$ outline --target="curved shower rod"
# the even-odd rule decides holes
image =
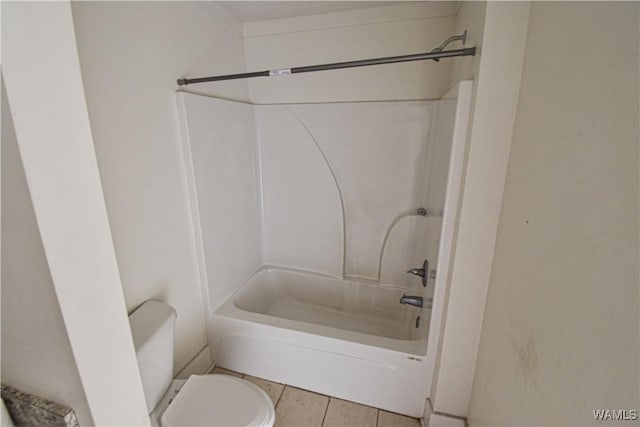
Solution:
[[[444,41],[441,45],[430,52],[397,56],[341,62],[308,66],[275,69],[253,72],[194,78],[182,78],[177,80],[178,85],[182,86],[190,84],[246,78],[276,76],[319,71],[366,66],[422,60],[433,60],[437,62],[442,58],[464,56],[475,56],[476,52],[476,47],[465,48],[445,51],[444,48],[453,41],[462,41],[463,47],[466,40],[466,29],[463,34],[453,36]]]

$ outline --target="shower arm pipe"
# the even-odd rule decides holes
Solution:
[[[455,41],[461,41],[463,45],[464,45],[466,41],[467,32],[466,30],[461,34],[452,36],[447,39],[438,47],[432,50],[431,53],[443,52],[446,47],[447,46],[451,43]],[[432,59],[436,62],[439,62],[439,58]],[[473,47],[474,51],[474,56],[475,54],[475,47]]]
[[[463,34],[450,37],[438,47],[429,52],[397,56],[368,59],[333,63],[289,68],[285,68],[252,72],[195,78],[182,78],[177,80],[178,85],[182,86],[184,85],[209,82],[247,78],[277,76],[319,71],[359,67],[404,62],[423,60],[433,60],[437,62],[441,58],[446,58],[464,56],[475,56],[477,47],[473,47],[443,51],[448,44],[459,39],[464,43],[466,39],[466,30]]]

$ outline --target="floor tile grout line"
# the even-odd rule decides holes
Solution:
[[[275,408],[280,401],[284,392],[285,387],[286,389],[286,385],[283,385],[283,387],[276,400],[276,404],[275,402],[274,407]]]
[[[332,397],[329,397],[328,395],[327,405],[325,409],[321,425],[321,427],[324,427],[324,425],[326,418],[328,410],[328,408],[330,404]]]
[[[319,427],[324,427],[328,413],[328,409],[332,399],[343,400],[328,395],[297,387],[282,383],[279,383],[261,378],[255,377],[274,384],[278,384],[283,386],[282,390],[279,395],[274,405],[274,409],[277,407],[281,400],[284,393],[287,388],[299,390],[328,398],[324,413],[321,426]],[[209,372],[209,374],[213,374],[214,369],[217,367],[226,371],[230,373],[221,373],[218,375],[228,375],[237,376],[242,379],[246,379],[247,374],[219,367],[215,365]],[[381,408],[370,407],[376,409],[376,427],[380,427],[380,414]],[[418,419],[400,414],[396,414],[398,415],[420,421]],[[356,402],[351,402],[359,405],[363,405]],[[367,404],[362,406],[368,406]]]
[[[284,395],[284,392],[288,386],[283,384],[284,386],[278,397],[278,398],[275,404],[274,405],[274,409],[276,408],[281,400],[283,395]]]

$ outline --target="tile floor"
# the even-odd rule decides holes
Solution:
[[[262,388],[272,398],[276,411],[276,418],[275,427],[420,427],[420,420],[375,408],[323,395],[231,371],[216,366],[211,372],[215,374],[223,374],[236,376],[252,382]]]

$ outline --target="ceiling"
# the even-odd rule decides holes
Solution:
[[[357,9],[380,6],[385,6],[402,3],[413,3],[415,2],[393,1],[217,1],[216,3],[241,22],[252,22],[309,15]]]

